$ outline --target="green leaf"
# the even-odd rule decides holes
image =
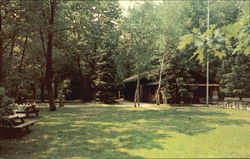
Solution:
[[[226,31],[232,36],[237,37],[238,34],[242,27],[241,23],[237,22],[238,23],[231,24],[226,27]]]
[[[250,46],[249,46],[244,50],[243,54],[248,55],[250,55]]]
[[[190,59],[196,58],[199,62],[201,65],[203,63],[204,57],[204,48],[198,48],[193,54],[191,58]]]
[[[193,39],[193,34],[188,34],[184,35],[181,39],[181,42],[180,42],[178,47],[176,48],[179,50],[183,50],[186,46],[186,45],[190,44]]]
[[[225,52],[215,52],[214,56],[219,57],[220,60],[227,55],[226,54]]]

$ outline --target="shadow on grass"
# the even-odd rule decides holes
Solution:
[[[47,155],[51,158],[67,158],[75,157],[98,158],[143,158],[139,156],[134,156],[122,150],[125,149],[164,149],[159,142],[167,138],[171,138],[168,132],[176,132],[192,136],[204,133],[207,133],[212,130],[216,129],[215,124],[223,126],[228,125],[237,125],[250,124],[250,123],[244,120],[236,120],[228,118],[229,114],[221,112],[211,111],[205,111],[200,108],[173,108],[166,110],[159,111],[153,110],[129,110],[121,108],[117,106],[118,107],[95,107],[73,108],[62,108],[55,112],[42,111],[41,116],[42,116],[36,126],[34,126],[34,132],[19,142],[23,143],[18,146],[21,152],[32,152],[33,155],[37,155],[40,158],[46,158]]]
[[[24,136],[29,134],[33,132],[31,131],[22,130],[16,129],[9,129],[5,128],[1,129],[0,127],[0,139],[7,139],[20,138],[24,137]]]

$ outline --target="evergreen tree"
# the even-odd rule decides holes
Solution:
[[[98,14],[98,19],[95,26],[97,27],[98,31],[96,29],[96,34],[98,38],[99,43],[97,44],[96,53],[97,51],[96,58],[97,61],[96,66],[96,76],[94,80],[95,88],[96,92],[95,93],[95,100],[99,102],[110,103],[114,102],[115,98],[116,74],[116,69],[115,64],[113,60],[113,56],[116,56],[118,44],[119,31],[117,29],[116,21],[120,15],[120,11],[117,3],[103,1],[99,3]]]
[[[179,55],[173,55],[170,60],[168,64],[168,66],[164,74],[165,78],[163,78],[163,87],[162,91],[165,96],[166,100],[169,100],[170,103],[174,103],[179,104],[183,101],[187,103],[192,99],[193,95],[192,91],[196,88],[194,87],[189,87],[187,84],[194,82],[194,79],[189,72],[190,70],[189,68],[185,67],[186,63],[183,58],[182,60]]]
[[[95,100],[98,102],[110,103],[114,102],[115,98],[115,75],[116,73],[113,60],[111,59],[111,55],[108,53],[103,53],[100,58],[100,59],[97,63],[97,79],[95,80],[96,88],[97,92],[96,90]]]
[[[249,86],[250,80],[250,73],[249,75],[250,69],[250,60],[248,56],[241,54],[238,54],[231,56],[226,59],[223,60],[222,65],[222,66],[218,75],[219,79],[220,77],[221,91],[227,96],[236,97],[240,98],[240,100],[244,97],[249,97],[250,95],[250,84]]]

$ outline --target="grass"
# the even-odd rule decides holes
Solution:
[[[243,158],[250,158],[250,111],[224,109],[208,107],[190,107],[151,106],[135,108],[127,105],[113,105],[79,104],[78,107],[58,108],[57,112],[49,112],[47,108],[42,109],[38,118],[38,123],[30,128],[34,131],[20,138],[2,138],[0,141],[0,157],[13,159],[18,158],[32,159],[37,158],[66,159],[89,158],[164,158],[168,157],[172,158],[185,157],[193,158],[195,157],[202,158],[207,157],[234,158],[238,157]],[[155,107],[160,110],[153,110]]]

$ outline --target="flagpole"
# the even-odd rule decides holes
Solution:
[[[206,71],[206,106],[209,106],[209,55],[207,52],[207,56]],[[208,1],[207,16],[207,30],[209,30],[209,21],[210,15],[209,4],[209,0]],[[208,45],[209,38],[208,36],[207,39],[207,43]]]

